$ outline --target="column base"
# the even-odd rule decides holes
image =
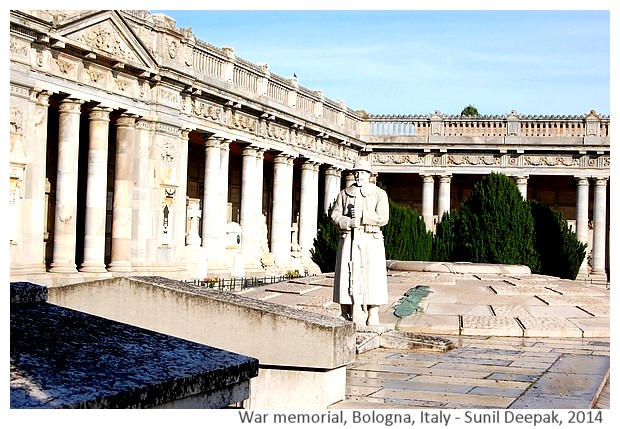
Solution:
[[[78,272],[77,267],[75,263],[52,263],[49,272],[54,273],[71,274],[76,273]]]
[[[80,272],[99,273],[103,273],[107,272],[105,265],[105,264],[101,263],[91,262],[83,262],[79,270]]]
[[[116,261],[118,262],[112,262],[108,265],[108,269],[107,270],[111,272],[133,272],[133,269],[130,262],[120,261]]]

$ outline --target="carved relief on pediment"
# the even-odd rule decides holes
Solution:
[[[110,21],[105,21],[88,28],[82,31],[71,34],[68,38],[84,44],[96,50],[107,53],[123,62],[128,62],[141,63],[141,62],[115,26]]]

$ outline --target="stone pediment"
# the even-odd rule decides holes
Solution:
[[[92,13],[84,12],[77,14],[69,14],[63,15],[63,22],[57,27],[57,34],[69,43],[93,53],[98,57],[104,57],[145,70],[156,72],[157,64],[146,48],[117,11],[109,10],[107,11],[92,11]]]

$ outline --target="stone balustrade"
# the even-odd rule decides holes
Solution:
[[[599,115],[594,111],[582,116],[557,116],[521,115],[514,111],[507,115],[498,115],[473,117],[445,115],[437,111],[431,115],[371,115],[368,120],[368,133],[367,140],[371,143],[378,143],[395,140],[406,142],[408,137],[423,141],[429,141],[433,137],[443,137],[447,143],[453,138],[478,138],[479,143],[493,143],[503,139],[516,137],[520,139],[519,143],[527,143],[527,139],[547,138],[549,143],[575,145],[584,143],[597,146],[609,146],[609,116]]]

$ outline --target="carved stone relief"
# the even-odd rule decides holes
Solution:
[[[85,44],[90,47],[95,49],[112,55],[122,61],[130,61],[136,63],[141,63],[131,48],[125,41],[114,26],[110,22],[106,21],[86,29],[82,31],[68,36],[69,38]]]
[[[548,166],[579,166],[579,160],[571,157],[549,156],[523,156],[523,165],[528,165],[539,166],[543,165]]]
[[[199,100],[193,100],[193,114],[198,117],[207,119],[218,122],[221,120],[223,113],[223,108],[219,105],[207,103],[203,101]]]
[[[288,141],[289,137],[289,130],[286,128],[273,123],[267,123],[267,136],[274,139],[282,141]]]
[[[23,41],[11,37],[10,42],[10,52],[12,56],[16,56],[26,58],[28,57],[30,45]]]
[[[178,151],[176,145],[171,141],[165,141],[159,148],[159,156],[157,160],[158,166],[156,173],[159,183],[163,186],[173,186],[175,187],[179,185],[179,178],[177,165],[178,161]]]
[[[252,132],[256,132],[258,125],[258,120],[251,116],[243,114],[239,112],[234,112],[232,119],[232,126],[239,129],[246,130]]]

